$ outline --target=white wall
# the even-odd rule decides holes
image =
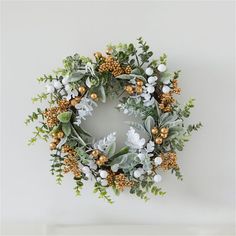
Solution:
[[[1,155],[2,163],[2,220],[6,223],[105,224],[157,224],[162,223],[233,224],[235,215],[235,150],[234,146],[235,112],[235,98],[234,94],[235,80],[234,54],[235,50],[234,19],[234,2],[228,2],[95,2],[4,2],[2,10],[2,66],[1,109],[2,127],[1,131],[2,145]],[[118,198],[114,197],[116,203],[110,206],[92,194],[92,185],[88,183],[79,199],[75,197],[72,189],[73,185],[71,178],[66,177],[62,186],[57,186],[49,171],[50,166],[48,144],[41,142],[32,147],[26,146],[26,140],[30,137],[32,128],[23,126],[25,117],[35,106],[31,104],[30,98],[41,90],[35,78],[60,66],[63,58],[76,52],[89,56],[95,51],[104,49],[107,43],[132,42],[142,34],[157,55],[166,51],[169,57],[169,68],[173,70],[182,69],[182,74],[180,79],[183,92],[179,99],[183,102],[192,97],[197,98],[197,105],[193,112],[191,121],[202,121],[205,127],[194,135],[183,152],[179,154],[179,161],[184,177],[183,183],[170,174],[165,174],[161,185],[168,193],[164,198],[154,197],[146,203],[125,193]],[[121,141],[123,133],[127,128],[120,121],[123,117],[108,104],[107,109],[96,111],[99,121],[95,116],[89,121],[95,136],[104,135],[111,129],[121,130],[119,140]],[[105,113],[107,111],[113,118],[111,122]],[[104,130],[100,129],[96,132],[99,126],[104,126]]]

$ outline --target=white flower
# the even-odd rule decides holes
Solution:
[[[144,161],[146,157],[147,156],[143,153],[139,153],[138,156],[140,160],[140,161]]]
[[[154,160],[155,165],[157,166],[161,164],[162,162],[162,158],[160,157],[156,157]]]
[[[97,165],[96,165],[94,160],[90,160],[88,164],[91,169],[96,170],[97,169]]]
[[[55,82],[54,80],[53,86],[57,89],[61,89],[62,87],[62,86],[61,82],[56,80]]]
[[[169,93],[171,89],[170,88],[169,86],[164,85],[162,89],[162,92],[165,93]]]
[[[145,70],[145,73],[149,76],[151,76],[153,73],[153,69],[149,67]]]
[[[97,106],[97,104],[91,99],[85,97],[84,96],[81,100],[75,107],[77,110],[77,114],[75,124],[79,125],[81,124],[81,120],[83,119],[85,120],[86,118],[84,117],[89,116],[93,115],[92,114],[93,108],[93,106]]]
[[[140,135],[137,133],[135,131],[133,127],[130,127],[129,131],[127,133],[127,138],[126,145],[130,147],[132,149],[136,149],[134,150],[141,149],[142,149],[145,143],[145,139],[144,138],[140,138]]]
[[[68,77],[64,77],[62,80],[62,84],[64,85],[68,84],[70,79]]]
[[[87,65],[86,63],[85,68],[86,72],[90,72],[92,76],[95,76],[94,69],[94,67],[91,62],[87,62]]]
[[[158,69],[161,73],[162,72],[166,71],[166,65],[162,64],[161,63],[158,67]]]
[[[106,179],[102,179],[101,182],[102,187],[103,186],[107,186],[108,185],[108,181]]]
[[[155,183],[156,182],[157,183],[161,181],[162,179],[161,175],[157,174],[158,175],[155,175],[153,179]]]
[[[148,154],[149,153],[153,152],[154,148],[154,142],[153,141],[149,141],[146,146],[146,150]]]
[[[46,84],[46,89],[48,93],[53,93],[55,89],[53,85],[49,84],[47,86]]]
[[[93,145],[95,149],[99,149],[100,151],[104,152],[107,148],[108,147],[113,143],[116,141],[116,132],[114,132],[110,134],[104,138],[99,140]]]
[[[104,179],[108,176],[108,175],[107,171],[103,170],[100,170],[99,173],[100,173],[100,177]]]
[[[138,169],[134,171],[134,177],[137,178],[138,178],[142,175],[140,171],[138,170],[140,169]]]
[[[152,76],[148,78],[148,83],[152,84],[156,82],[158,78],[156,76]]]

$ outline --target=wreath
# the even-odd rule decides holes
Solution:
[[[175,174],[178,179],[183,180],[177,160],[177,152],[183,149],[185,142],[189,140],[192,131],[197,130],[201,127],[201,123],[190,125],[185,125],[185,118],[190,117],[190,111],[194,104],[194,99],[190,99],[185,105],[181,106],[173,96],[180,93],[180,89],[178,85],[178,79],[180,71],[169,72],[167,68],[167,57],[164,53],[159,59],[152,59],[153,53],[143,38],[138,38],[136,47],[132,44],[108,45],[105,55],[96,51],[93,59],[76,54],[65,58],[63,62],[63,67],[58,69],[49,75],[44,75],[37,80],[46,84],[46,91],[32,98],[32,102],[46,102],[50,105],[46,108],[39,108],[26,118],[26,125],[38,120],[33,137],[29,140],[29,144],[35,143],[37,139],[50,140],[51,158],[51,173],[56,176],[57,183],[61,184],[64,175],[70,172],[75,182],[75,192],[79,196],[85,181],[93,179],[94,183],[94,192],[99,194],[99,198],[103,198],[112,203],[108,189],[113,189],[117,195],[125,189],[145,200],[149,199],[148,193],[161,196],[166,193],[158,186],[162,178],[161,171],[170,171]],[[114,132],[99,140],[95,140],[82,126],[88,116],[92,116],[93,109],[101,102],[105,103],[108,98],[120,98],[117,109],[125,114],[141,118],[142,122],[130,122],[126,140],[122,149],[116,151],[116,133]],[[147,133],[148,140],[140,136],[140,131]]]

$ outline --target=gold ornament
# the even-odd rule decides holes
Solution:
[[[161,133],[166,134],[168,134],[169,129],[167,128],[162,128],[161,131]]]
[[[61,131],[60,130],[57,134],[57,138],[60,139],[64,137],[64,133]]]
[[[151,132],[153,135],[157,135],[158,133],[158,129],[159,128],[156,127],[152,128]]]
[[[137,85],[139,86],[143,86],[143,81],[139,79],[137,81]]]
[[[79,90],[79,91],[82,95],[86,92],[86,88],[84,86],[80,86],[78,90]]]
[[[98,97],[96,93],[92,93],[90,96],[93,100],[97,100]]]
[[[163,140],[161,137],[159,137],[155,139],[155,143],[159,145],[162,144]]]
[[[50,149],[52,150],[56,149],[57,144],[53,142],[51,142],[50,145]]]
[[[141,94],[143,91],[142,87],[138,86],[137,88],[136,86],[136,90],[137,94]]]
[[[91,154],[94,158],[97,158],[100,153],[99,150],[95,149],[97,150],[93,150]]]
[[[159,134],[161,135],[161,137],[165,139],[166,137],[167,139],[168,134],[163,133]]]
[[[95,58],[98,59],[102,57],[102,53],[101,52],[97,52],[95,53],[94,54]]]

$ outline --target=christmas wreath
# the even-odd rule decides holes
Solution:
[[[174,94],[179,94],[178,79],[180,71],[172,72],[167,71],[167,57],[164,53],[158,60],[152,59],[153,53],[143,38],[138,38],[136,47],[132,44],[108,45],[106,53],[95,52],[94,59],[77,55],[67,57],[63,62],[63,67],[58,69],[51,74],[40,77],[38,81],[46,84],[46,91],[33,98],[33,102],[46,102],[50,105],[45,109],[39,108],[26,118],[26,124],[39,120],[32,137],[29,141],[30,145],[40,138],[46,141],[51,140],[50,146],[51,152],[51,173],[56,176],[56,180],[60,184],[64,175],[70,172],[73,176],[76,194],[79,195],[85,181],[93,179],[94,183],[94,192],[112,204],[112,200],[107,192],[110,187],[117,194],[128,188],[129,192],[147,201],[149,191],[155,195],[164,195],[165,193],[158,185],[162,178],[159,172],[168,170],[175,174],[178,179],[183,180],[178,163],[176,152],[182,150],[185,142],[189,140],[192,131],[197,130],[201,127],[201,123],[190,125],[185,125],[185,118],[189,117],[191,109],[194,105],[194,99],[190,99],[183,107],[174,98]],[[82,128],[87,116],[91,116],[94,108],[101,102],[105,103],[108,97],[120,100],[117,106],[118,110],[126,114],[141,118],[142,122],[129,122],[129,128],[123,149],[116,150],[116,133],[114,132],[99,140],[95,140],[87,131]],[[139,131],[148,133],[148,141],[140,136]]]

